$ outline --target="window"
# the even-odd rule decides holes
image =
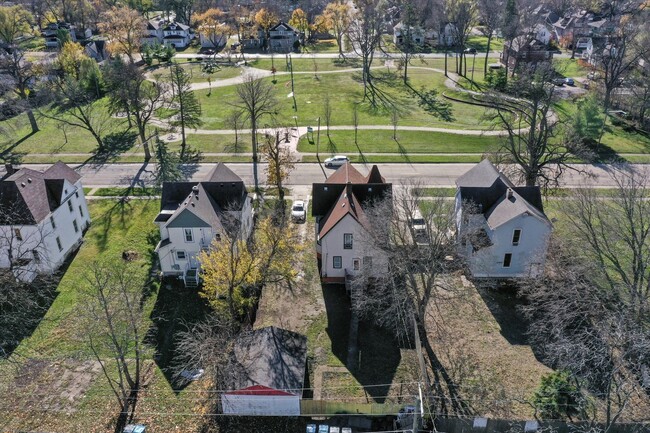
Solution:
[[[50,218],[50,222],[52,226],[53,229],[56,229],[56,226],[55,221],[52,215]]]
[[[345,233],[344,236],[344,249],[352,249],[353,247],[353,234],[349,233]]]
[[[512,258],[512,254],[511,253],[507,253],[504,255],[503,266],[505,268],[509,268],[511,265]]]
[[[221,234],[217,233],[216,235],[215,233],[215,240],[219,242],[221,241]]]
[[[75,197],[78,198],[79,198],[79,194],[78,191],[75,191]]]
[[[18,241],[22,241],[23,240],[21,232],[19,228],[16,228],[14,229],[15,237]]]
[[[32,250],[33,258],[35,263],[40,263],[40,256],[37,250]]]
[[[360,270],[360,259],[356,258],[354,259],[353,260],[353,270],[357,271]]]
[[[77,219],[73,220],[73,227],[76,234],[79,230],[78,225],[76,220]]]
[[[521,229],[516,229],[513,231],[512,244],[512,245],[516,246],[519,245],[520,240],[521,236]]]
[[[333,268],[336,269],[341,269],[342,267],[342,256],[333,256]]]
[[[185,251],[184,251],[178,250],[180,251],[176,251],[176,258],[179,260],[186,260],[186,255]]]
[[[185,241],[188,242],[193,242],[193,236],[192,229],[184,229]]]
[[[59,237],[56,237],[56,243],[59,250],[60,251],[64,250],[63,249],[61,242]]]
[[[85,217],[84,216],[83,210],[81,205],[79,205],[79,212],[81,217]]]
[[[73,212],[73,206],[71,201],[70,200],[67,202],[68,206],[70,212]]]

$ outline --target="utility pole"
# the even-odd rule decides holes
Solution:
[[[294,111],[298,112],[297,111],[297,104],[295,94],[294,82],[293,65],[292,60],[290,54],[289,56],[289,60],[291,79],[291,91],[293,99],[294,107]]]
[[[477,53],[475,52],[474,51],[473,59],[472,72],[471,77],[472,89],[474,86],[474,76],[475,62]]]
[[[317,120],[318,120],[317,133],[317,138],[316,142],[317,148],[317,159],[318,161],[325,178],[327,178],[324,168],[320,159],[319,152],[319,145],[320,129],[320,125],[321,117],[319,116]]]

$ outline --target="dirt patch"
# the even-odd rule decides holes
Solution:
[[[430,306],[427,322],[428,338],[435,353],[447,373],[459,387],[460,398],[464,399],[474,413],[485,416],[507,418],[527,418],[532,416],[532,408],[524,402],[531,397],[543,376],[552,370],[538,361],[525,339],[526,323],[516,312],[517,297],[497,291],[479,291],[473,285],[465,283],[462,297],[446,297]],[[458,287],[463,287],[463,283],[458,276]]]
[[[17,407],[46,409],[56,411],[73,412],[86,393],[94,379],[100,371],[100,365],[95,361],[81,361],[73,360],[53,361],[32,359],[26,361],[18,370],[13,379],[13,386],[9,387],[4,397],[7,402],[11,402]]]

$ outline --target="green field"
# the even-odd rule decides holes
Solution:
[[[358,148],[354,142],[354,131],[345,131],[331,131],[328,139],[327,132],[321,131],[319,149],[321,155],[332,153],[354,154],[360,152],[393,153],[406,153],[410,154],[427,153],[481,153],[496,149],[499,144],[499,137],[491,136],[474,136],[422,131],[396,131],[396,141],[393,137],[393,131],[387,130],[358,130]],[[306,153],[316,153],[316,144],[311,144],[307,136],[302,136],[298,146],[298,151]],[[313,140],[316,141],[316,133]]]
[[[278,117],[282,123],[294,124],[293,116],[295,112],[299,126],[316,126],[319,117],[324,118],[323,98],[329,94],[332,111],[331,125],[352,125],[352,115],[354,103],[359,103],[359,124],[368,125],[390,125],[390,105],[397,110],[400,116],[399,125],[434,126],[456,129],[488,129],[490,125],[483,117],[484,108],[458,103],[452,103],[452,110],[455,121],[449,122],[438,119],[427,113],[418,105],[418,100],[414,95],[414,91],[420,92],[422,88],[444,91],[445,76],[427,70],[413,69],[409,75],[412,90],[403,84],[400,78],[390,73],[377,76],[376,82],[379,89],[387,100],[386,105],[372,109],[367,102],[363,102],[363,86],[357,74],[323,74],[317,79],[310,75],[296,76],[294,86],[298,111],[294,111],[292,98],[287,97],[291,90],[291,80],[287,75],[279,76],[273,85],[279,102],[277,109]],[[212,89],[212,96],[208,97],[208,90],[197,91],[203,108],[204,129],[229,129],[226,121],[229,111],[222,102],[237,99],[235,86]],[[272,78],[264,78],[270,82]]]

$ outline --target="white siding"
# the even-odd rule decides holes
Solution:
[[[242,395],[224,394],[222,397],[223,414],[242,415],[269,416],[300,416],[300,398],[294,395],[288,396],[271,396],[249,395]]]
[[[486,226],[493,245],[489,247],[482,249],[475,253],[468,252],[468,260],[473,276],[477,277],[508,278],[536,276],[540,275],[543,271],[548,240],[551,229],[550,223],[541,220],[535,216],[522,214],[492,231]],[[521,235],[518,245],[512,245],[514,229],[521,229]],[[510,267],[503,267],[505,254],[512,254]]]
[[[335,278],[345,277],[345,271],[353,275],[358,272],[353,269],[353,262],[356,258],[360,260],[360,271],[363,266],[363,258],[368,256],[372,258],[373,266],[378,266],[381,259],[378,253],[368,242],[368,235],[365,230],[352,216],[348,214],[321,239],[322,277]],[[344,233],[353,233],[353,249],[344,249]],[[341,256],[342,260],[342,265],[340,269],[333,268],[333,256]]]

